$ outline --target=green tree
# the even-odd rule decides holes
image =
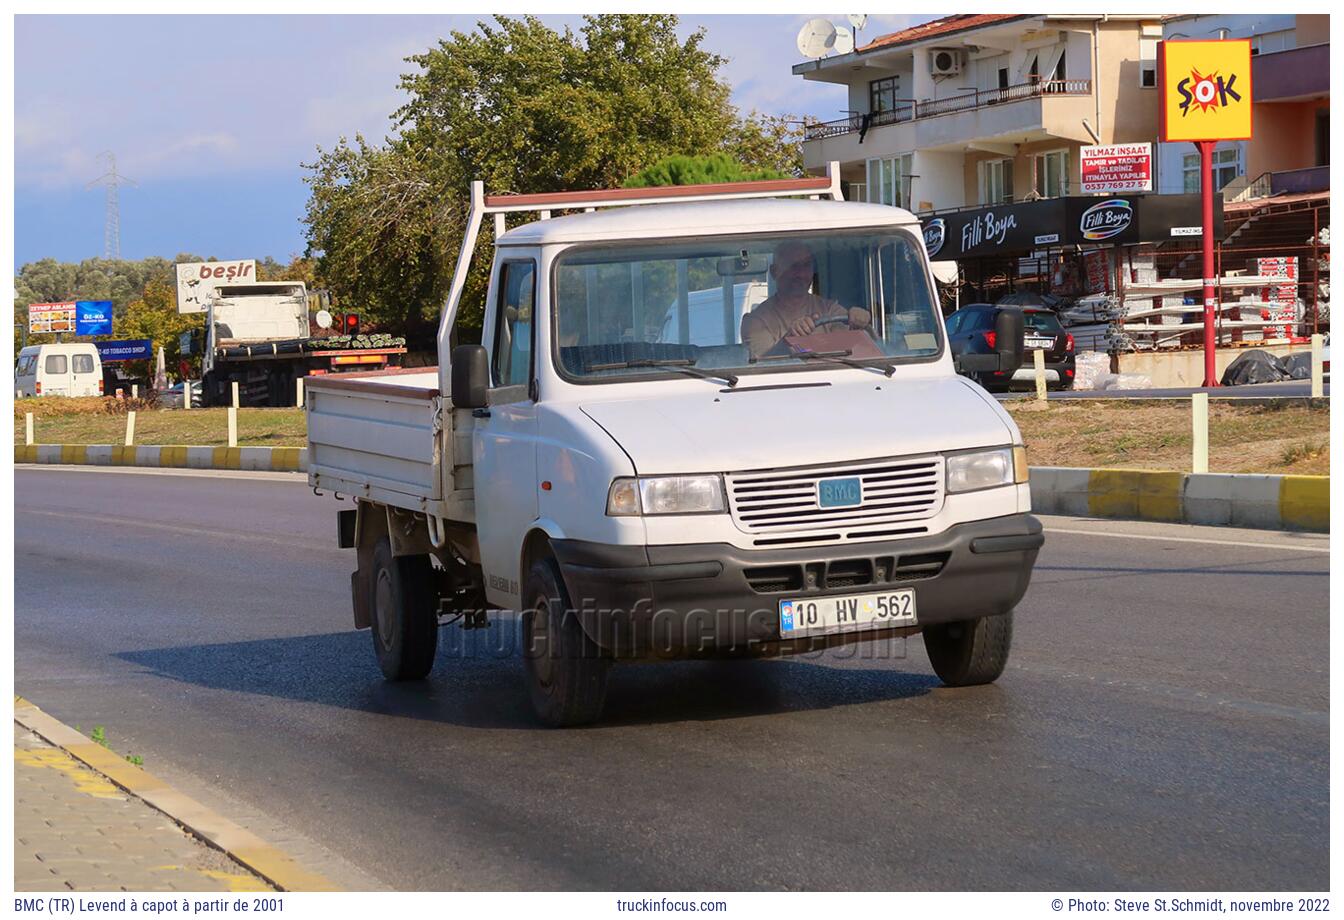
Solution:
[[[171,373],[176,374],[180,357],[179,336],[183,333],[201,326],[201,317],[194,314],[183,315],[177,312],[175,280],[170,276],[156,276],[147,283],[141,296],[129,304],[125,313],[118,321],[117,338],[148,339],[152,341],[156,359],[159,347],[164,348],[166,365]],[[149,362],[131,362],[133,373],[152,375],[154,361]],[[195,355],[189,360],[194,374],[199,371],[200,357]]]
[[[717,77],[724,60],[703,48],[703,29],[683,40],[677,36],[675,15],[587,15],[580,30],[553,31],[534,17],[497,18],[471,33],[454,32],[427,51],[408,59],[417,69],[400,80],[409,101],[393,115],[398,134],[379,145],[342,139],[308,166],[307,251],[343,309],[357,310],[388,330],[415,336],[415,327],[430,329],[446,296],[465,224],[469,182],[480,179],[491,193],[615,187],[665,157],[725,152],[752,169],[800,170],[786,126],[755,114],[742,118],[729,101],[730,88]],[[488,266],[475,258],[462,301],[460,323],[480,326]]]
[[[766,179],[789,178],[791,174],[775,169],[745,169],[741,163],[725,153],[715,153],[705,156],[692,156],[674,155],[660,160],[626,180],[624,186],[630,188],[720,183]]]

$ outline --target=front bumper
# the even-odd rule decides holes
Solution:
[[[602,647],[620,656],[663,655],[673,657],[794,651],[862,640],[911,629],[846,633],[782,642],[779,625],[779,600],[841,595],[910,587],[915,590],[920,626],[1008,613],[1024,595],[1043,536],[1040,522],[1027,513],[955,525],[942,533],[927,537],[804,548],[749,550],[722,543],[637,546],[622,546],[561,539],[552,542],[571,600],[588,635]]]

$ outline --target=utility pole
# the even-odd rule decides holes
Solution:
[[[100,184],[106,187],[104,246],[103,258],[110,261],[120,259],[119,233],[119,210],[118,189],[119,185],[138,186],[134,181],[118,173],[114,154],[110,151],[103,151],[98,158],[107,162],[107,170],[103,175],[91,181],[86,186],[86,190]]]

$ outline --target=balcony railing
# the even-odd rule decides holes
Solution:
[[[1288,194],[1302,194],[1329,190],[1329,165],[1291,170],[1263,173],[1251,181],[1245,175],[1234,178],[1222,190],[1226,202],[1238,202]]]
[[[991,90],[977,91],[943,99],[918,101],[903,99],[897,100],[894,109],[863,115],[855,113],[845,118],[828,122],[807,124],[804,128],[804,140],[811,140],[839,136],[877,127],[1042,96],[1065,95],[1091,95],[1093,83],[1088,79],[1039,81]]]

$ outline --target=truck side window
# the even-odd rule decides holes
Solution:
[[[533,262],[506,262],[501,269],[499,308],[496,321],[496,331],[492,364],[494,385],[501,386],[526,385],[529,379],[533,335],[532,331],[535,295],[535,267]]]
[[[66,374],[68,367],[66,355],[50,355],[46,357],[45,366],[45,372],[49,374]]]
[[[73,372],[77,374],[86,374],[93,373],[94,369],[93,359],[91,355],[83,354],[72,355],[72,360]]]

